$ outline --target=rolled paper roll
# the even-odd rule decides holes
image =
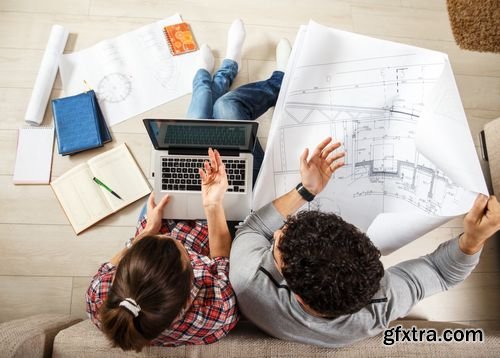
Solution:
[[[47,105],[57,72],[59,61],[65,47],[69,33],[65,28],[59,25],[53,25],[49,38],[49,40],[43,56],[25,116],[26,123],[34,126],[38,126],[42,123]]]

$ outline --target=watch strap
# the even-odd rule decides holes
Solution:
[[[315,195],[313,194],[304,187],[302,183],[299,183],[296,187],[297,192],[301,195],[302,198],[308,202],[312,201],[315,197]]]

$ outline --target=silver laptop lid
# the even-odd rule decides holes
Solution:
[[[209,147],[215,148],[223,155],[237,155],[242,152],[252,152],[257,137],[258,122],[254,121],[232,120],[208,120],[186,119],[142,119],[155,150],[167,150],[173,154],[206,154]]]

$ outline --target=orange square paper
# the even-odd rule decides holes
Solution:
[[[191,30],[189,24],[184,22],[182,23],[176,24],[164,27],[164,32],[171,51],[172,55],[178,55],[194,51],[196,51],[198,48]]]

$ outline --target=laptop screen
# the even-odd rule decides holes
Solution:
[[[227,150],[243,152],[250,152],[253,148],[256,138],[258,123],[254,121],[205,120],[197,120],[193,119],[183,120],[177,119],[173,120],[167,119],[144,119],[144,123],[151,139],[154,147],[159,150],[176,149],[200,149],[205,150],[211,147],[221,150]]]

